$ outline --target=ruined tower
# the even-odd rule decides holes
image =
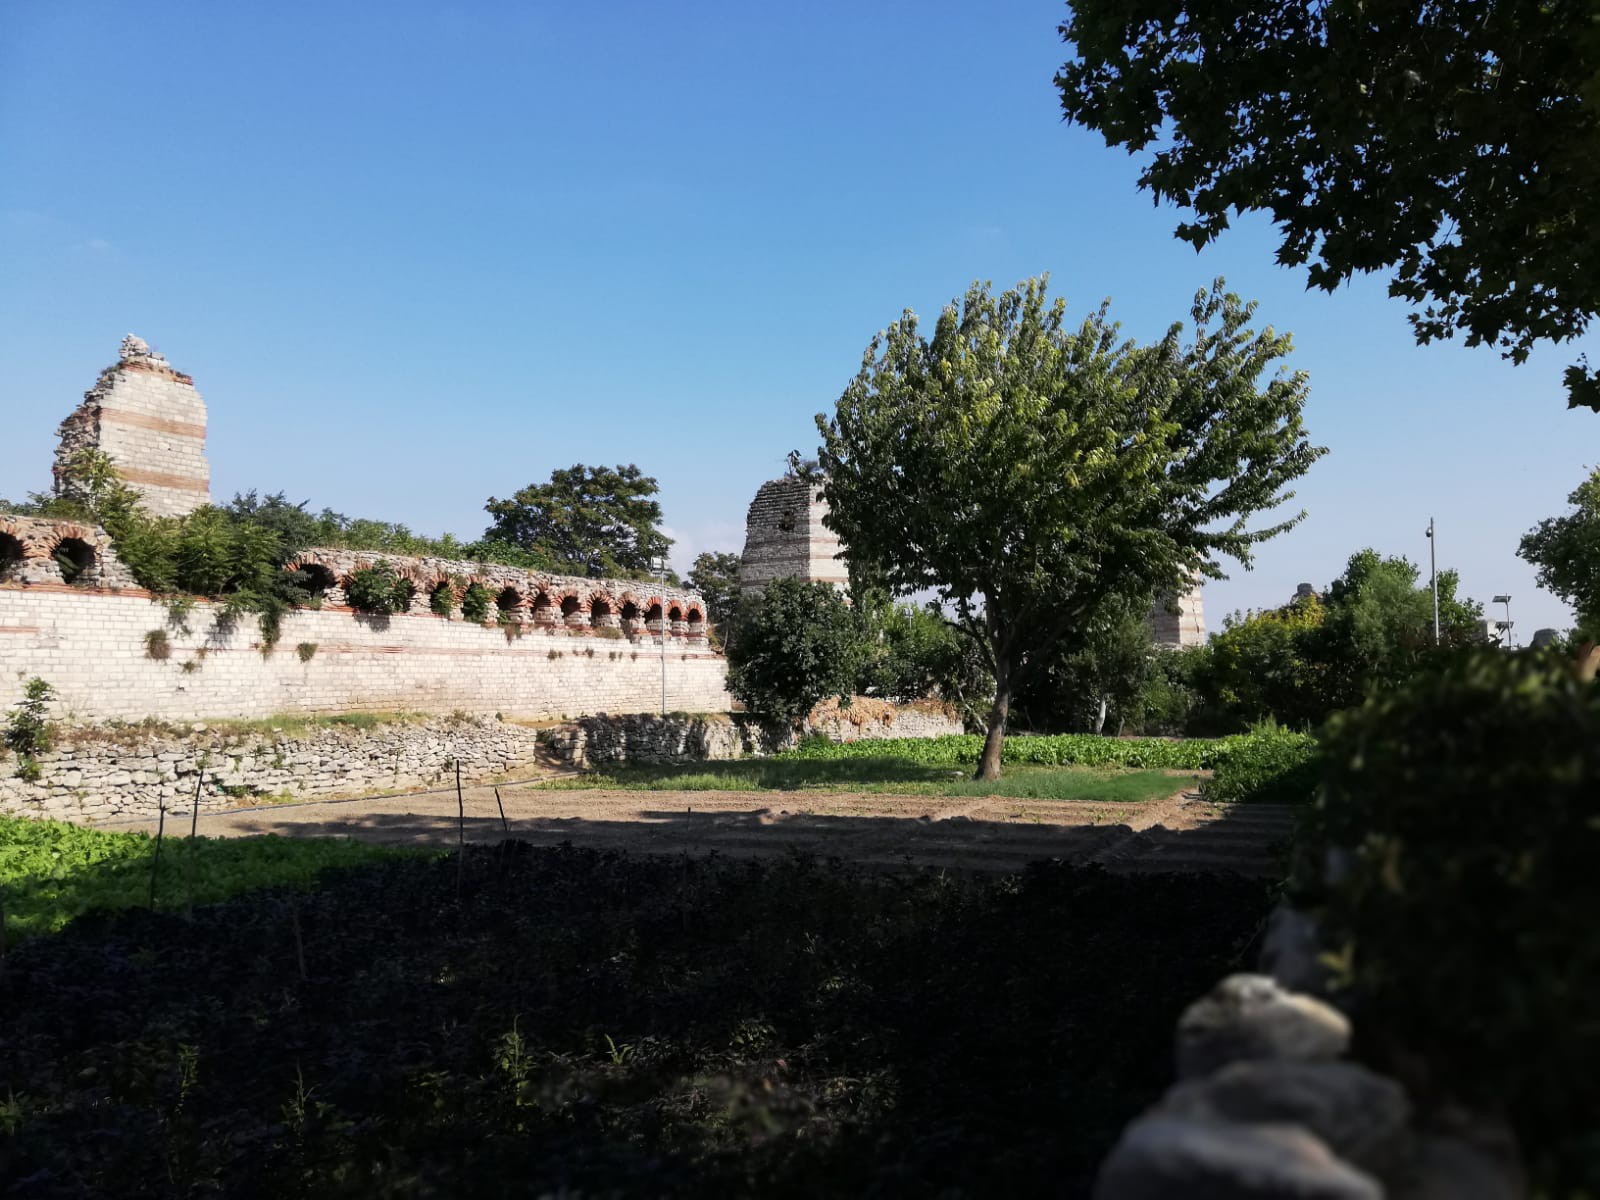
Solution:
[[[748,510],[745,545],[741,561],[740,580],[743,590],[756,593],[773,579],[791,577],[807,581],[828,583],[844,590],[848,584],[847,570],[838,536],[822,524],[829,507],[820,494],[818,483],[794,473],[762,484]]]
[[[1153,607],[1150,620],[1153,640],[1158,647],[1182,648],[1203,645],[1206,641],[1206,633],[1201,582],[1196,578],[1191,589],[1183,595],[1165,600],[1158,599]]]
[[[70,494],[71,486],[66,476],[69,461],[83,449],[97,449],[108,455],[118,475],[139,493],[146,508],[157,516],[181,516],[209,502],[209,466],[205,455],[206,407],[191,378],[179,372],[139,337],[129,335],[122,341],[118,363],[104,370],[81,404],[61,423],[54,471],[57,494]]]

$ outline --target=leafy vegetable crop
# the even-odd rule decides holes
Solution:
[[[57,930],[85,912],[147,904],[156,840],[145,834],[97,830],[59,822],[0,816],[0,887],[4,894],[6,939],[12,941]],[[156,880],[158,907],[180,908],[193,903],[210,903],[249,889],[273,885],[310,886],[326,868],[351,866],[412,852],[333,839],[293,839],[265,836],[241,839],[166,837]]]

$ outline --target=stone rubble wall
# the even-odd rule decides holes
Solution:
[[[370,711],[495,714],[543,721],[594,712],[659,711],[662,673],[659,643],[631,642],[619,631],[564,627],[503,629],[425,613],[373,618],[330,607],[286,614],[276,648],[264,654],[258,620],[248,613],[229,626],[217,624],[221,606],[198,601],[180,624],[147,594],[44,585],[0,587],[0,710],[16,702],[28,677],[43,677],[60,695],[51,715],[76,721],[195,721]],[[667,707],[684,711],[727,711],[731,706],[723,657],[684,638],[672,638],[667,649]]]
[[[960,717],[929,707],[898,707],[859,697],[853,708],[873,709],[868,719],[850,720],[850,710],[839,710],[836,705],[821,705],[799,731],[776,730],[749,713],[673,713],[664,718],[657,714],[600,714],[587,716],[540,734],[552,757],[581,768],[628,763],[637,764],[728,760],[769,754],[794,747],[805,734],[818,734],[840,742],[868,739],[945,736],[964,732]]]
[[[0,761],[0,813],[79,821],[155,816],[160,806],[188,813],[198,778],[203,812],[269,798],[307,799],[452,785],[457,758],[466,780],[483,780],[532,768],[540,751],[535,730],[490,719],[438,718],[424,721],[392,721],[366,728],[328,724],[300,731],[233,732],[201,726],[186,733],[88,727],[65,730],[60,743],[39,757],[42,776],[36,783],[19,778],[11,755]]]

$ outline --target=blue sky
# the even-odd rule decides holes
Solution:
[[[1514,553],[1521,532],[1557,510],[1600,453],[1600,415],[1566,411],[1559,376],[1576,348],[1559,346],[1514,369],[1492,351],[1412,344],[1403,307],[1370,278],[1327,297],[1274,265],[1271,227],[1251,219],[1199,255],[1170,236],[1180,215],[1135,191],[1136,161],[1060,121],[1051,76],[1063,58],[1059,3],[714,4],[104,4],[9,0],[0,48],[0,496],[45,487],[56,426],[133,330],[194,376],[208,403],[214,494],[255,487],[430,532],[480,533],[484,502],[575,462],[635,462],[657,478],[681,566],[699,549],[739,549],[745,505],[790,449],[816,446],[812,417],[836,400],[872,334],[909,306],[928,319],[976,277],[1006,285],[1041,271],[1080,314],[1107,296],[1130,335],[1157,337],[1215,275],[1260,303],[1259,319],[1295,334],[1294,366],[1311,374],[1310,433],[1331,451],[1298,489],[1309,519],[1207,592],[1208,614],[1283,602],[1302,579],[1322,586],[1365,544],[1426,564],[1428,515],[1439,519],[1442,558],[1478,598],[1509,590],[1520,633],[1571,620]]]

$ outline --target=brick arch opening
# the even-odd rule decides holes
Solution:
[[[703,635],[705,631],[705,618],[701,609],[691,605],[687,610],[684,618],[687,624],[687,632],[690,637],[698,637]]]
[[[58,540],[52,553],[64,582],[72,585],[85,586],[93,582],[94,570],[97,560],[97,553],[94,547],[83,538],[68,536]]]
[[[609,617],[615,614],[616,609],[610,597],[603,594],[596,594],[590,599],[589,612],[592,620],[603,617]]]
[[[25,548],[20,538],[6,532],[0,531],[0,583],[19,576],[25,555]]]
[[[447,576],[434,581],[428,592],[429,610],[436,614],[448,617],[454,610],[458,602],[453,583]]]
[[[684,620],[684,610],[680,604],[674,602],[670,607],[668,611],[668,619],[673,622],[680,622]]]
[[[640,619],[641,611],[638,604],[632,600],[626,600],[622,605],[620,614],[623,621],[636,621]]]
[[[520,614],[523,607],[524,599],[521,592],[513,586],[507,585],[500,590],[495,599],[495,603],[501,622],[505,623],[520,620]]]
[[[569,618],[582,612],[582,606],[576,594],[568,594],[562,598],[560,605],[560,611],[563,618]]]
[[[549,592],[542,588],[538,588],[531,605],[533,617],[536,623],[547,625],[553,625],[557,623],[558,617],[558,609]]]
[[[645,620],[648,622],[658,622],[662,620],[663,612],[663,608],[660,600],[652,600],[649,605],[645,613]]]
[[[338,585],[338,580],[333,571],[320,563],[301,563],[290,568],[294,584],[309,593],[314,605],[319,605],[326,592]]]

